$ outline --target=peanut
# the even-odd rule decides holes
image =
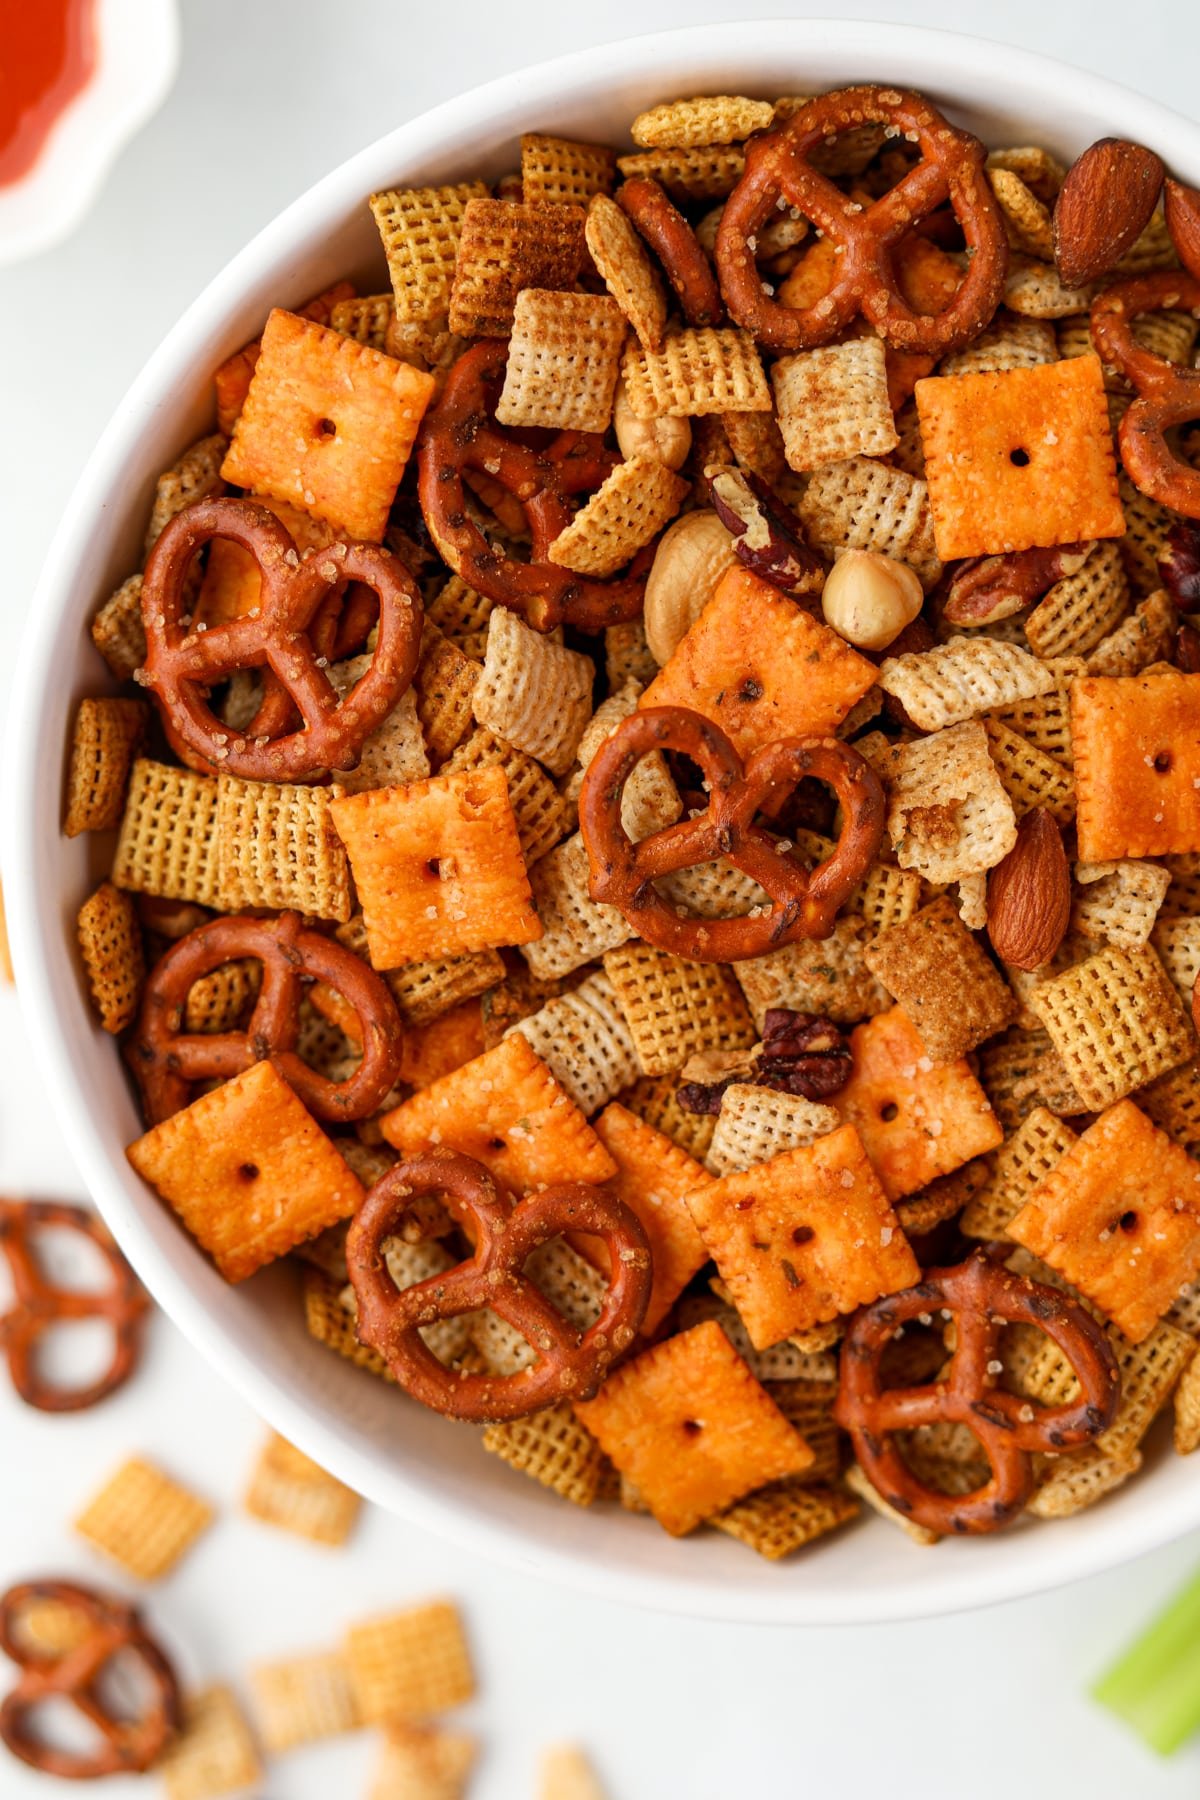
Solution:
[[[644,626],[650,651],[661,666],[669,660],[679,642],[709,600],[722,576],[736,561],[732,536],[712,510],[702,509],[684,515],[670,526],[659,543],[645,588]]]
[[[896,559],[875,552],[848,550],[839,557],[825,582],[822,594],[822,610],[828,624],[853,646],[869,650],[883,650],[919,615],[924,598],[920,580],[911,568]]]
[[[631,409],[623,380],[619,381],[614,395],[613,424],[622,456],[627,460],[636,455],[649,456],[673,470],[679,470],[689,454],[692,438],[690,424],[686,418],[665,416],[651,419],[639,419]]]

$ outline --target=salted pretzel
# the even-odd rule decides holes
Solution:
[[[723,297],[733,318],[774,352],[794,352],[829,343],[859,315],[868,318],[891,348],[941,357],[971,340],[986,326],[1002,299],[1008,254],[1003,218],[985,174],[986,148],[972,135],[953,127],[926,99],[911,91],[861,85],[813,98],[789,120],[747,144],[745,171],[726,203],[717,236],[716,259]],[[795,208],[837,249],[837,274],[827,294],[808,308],[788,308],[767,292],[755,262],[753,242],[781,205]],[[966,275],[945,308],[933,315],[913,311],[899,290],[891,253],[900,240],[949,200],[971,253]],[[918,144],[923,158],[892,188],[868,206],[850,197],[811,165],[810,155],[837,134],[872,122],[893,128]]]
[[[590,633],[635,617],[642,607],[647,559],[636,559],[628,575],[603,582],[546,560],[549,546],[574,517],[569,497],[596,490],[619,461],[596,433],[562,432],[542,452],[529,448],[518,434],[496,423],[493,412],[497,387],[504,373],[508,347],[501,340],[481,342],[465,352],[452,367],[438,403],[426,417],[418,440],[419,498],[426,525],[445,562],[477,592],[523,615],[529,625],[546,632],[564,623]],[[521,504],[531,533],[530,561],[522,563],[493,547],[469,514],[463,476],[471,471],[484,473]]]
[[[855,1314],[844,1340],[834,1417],[851,1435],[859,1464],[884,1499],[909,1520],[942,1534],[984,1534],[1005,1525],[1023,1509],[1033,1487],[1032,1453],[1056,1453],[1090,1443],[1113,1422],[1120,1395],[1120,1372],[1104,1331],[1081,1305],[1053,1289],[1006,1269],[979,1249],[955,1268],[928,1271],[915,1287],[879,1300]],[[996,1386],[992,1374],[1005,1324],[1031,1324],[1053,1341],[1070,1363],[1083,1391],[1078,1402],[1041,1408]],[[926,1486],[910,1469],[895,1441],[895,1434],[946,1421],[968,1426],[992,1465],[989,1482],[958,1497]],[[880,1370],[884,1351],[899,1328],[944,1309],[956,1321],[956,1348],[938,1380],[916,1387],[884,1388]]]
[[[157,540],[144,572],[141,604],[147,644],[146,665],[139,678],[155,697],[171,747],[190,767],[258,780],[309,781],[356,765],[366,738],[382,723],[410,685],[419,659],[423,615],[420,591],[400,559],[381,545],[340,541],[302,558],[285,526],[272,512],[250,500],[219,497],[196,501],[176,515]],[[261,578],[261,597],[253,613],[192,631],[185,617],[185,585],[196,552],[215,538],[235,542],[255,559]],[[337,615],[348,583],[352,592],[346,605],[359,614],[365,587],[378,598],[378,637],[367,670],[341,699],[324,666],[338,651]],[[239,670],[264,670],[263,704],[244,731],[231,730],[212,710],[208,693]]]
[[[639,1220],[623,1203],[600,1187],[571,1182],[537,1190],[514,1204],[479,1162],[449,1149],[432,1149],[394,1167],[372,1188],[352,1221],[347,1241],[347,1264],[357,1300],[359,1339],[382,1355],[398,1384],[426,1406],[447,1416],[477,1422],[507,1421],[563,1400],[583,1400],[596,1392],[613,1361],[629,1347],[644,1317],[652,1276],[651,1255]],[[538,1246],[567,1231],[600,1237],[609,1249],[611,1274],[599,1318],[581,1333],[522,1272],[526,1259]],[[446,1367],[422,1341],[421,1328],[480,1308],[495,1312],[524,1337],[536,1354],[532,1365],[512,1375],[459,1372]],[[475,1244],[472,1257],[452,1268],[402,1290],[392,1280],[384,1255],[385,1241],[398,1232],[417,1199],[436,1194]]]
[[[21,1202],[0,1198],[0,1249],[11,1271],[13,1298],[8,1310],[0,1314],[0,1354],[6,1358],[15,1391],[28,1405],[43,1412],[83,1411],[105,1398],[126,1381],[136,1365],[141,1345],[141,1328],[150,1303],[100,1219],[80,1208],[62,1202],[40,1201]],[[106,1371],[97,1379],[79,1387],[63,1387],[48,1380],[38,1368],[39,1341],[56,1325],[99,1318],[113,1327],[113,1353]],[[89,1241],[103,1258],[110,1279],[102,1289],[79,1289],[61,1286],[46,1274],[36,1250],[38,1238],[44,1231],[66,1229]]]
[[[315,1117],[344,1123],[369,1116],[379,1108],[399,1076],[403,1028],[394,999],[384,980],[356,955],[322,933],[304,928],[298,914],[286,912],[273,920],[236,915],[212,919],[172,946],[151,972],[127,1055],[138,1082],[149,1122],[156,1124],[188,1104],[196,1082],[233,1077],[268,1057]],[[363,1056],[352,1076],[336,1082],[312,1069],[296,1052],[305,985],[317,980],[337,990],[355,1012]],[[213,1033],[183,1031],[187,995],[196,981],[227,963],[254,958],[262,964],[262,983],[246,1028]]]
[[[625,719],[602,745],[587,768],[579,801],[580,826],[589,857],[591,897],[616,906],[644,940],[677,955],[695,960],[731,962],[757,956],[802,938],[828,937],[839,909],[865,874],[874,857],[884,828],[885,798],[876,773],[853,747],[832,737],[782,740],[757,750],[744,765],[727,736],[706,717],[680,706],[639,710]],[[625,831],[620,810],[624,787],[641,757],[656,749],[683,752],[701,768],[710,800],[705,811],[633,843]],[[811,777],[833,788],[843,812],[842,831],[832,855],[811,871],[801,866],[754,818],[760,807],[783,799],[801,780]],[[723,857],[756,882],[771,900],[755,914],[716,920],[682,916],[652,885],[658,879]]]
[[[181,1728],[180,1691],[170,1661],[144,1626],[138,1609],[120,1600],[66,1580],[45,1579],[20,1583],[0,1597],[0,1649],[21,1671],[17,1684],[0,1703],[0,1739],[12,1754],[38,1771],[65,1780],[89,1780],[113,1775],[140,1773],[151,1767]],[[87,1627],[78,1642],[65,1649],[41,1650],[21,1637],[22,1618],[32,1606],[48,1603],[67,1607]],[[39,1709],[55,1701],[66,1702],[83,1715],[100,1735],[94,1749],[76,1751],[56,1747],[39,1734],[35,1720]],[[113,1710],[103,1687],[114,1658],[133,1655],[150,1689],[136,1717]]]
[[[1133,321],[1149,312],[1166,309],[1191,311],[1200,318],[1200,278],[1177,269],[1115,283],[1096,298],[1091,307],[1091,334],[1099,355],[1129,380],[1136,394],[1120,422],[1119,439],[1122,461],[1131,480],[1143,493],[1189,518],[1200,519],[1200,472],[1183,460],[1169,444],[1166,433],[1173,427],[1200,419],[1200,372],[1172,363],[1140,346],[1133,335]]]
[[[661,185],[651,177],[637,176],[627,179],[617,191],[616,200],[642,238],[656,254],[677,297],[686,323],[694,327],[715,326],[721,322],[725,314],[720,291],[712,266],[691,225],[675,207]]]

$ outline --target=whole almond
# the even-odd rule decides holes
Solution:
[[[1066,932],[1071,910],[1071,878],[1060,831],[1054,817],[1045,809],[1034,809],[1021,821],[1015,846],[990,873],[987,890],[988,934],[995,952],[1007,964],[1029,972],[1047,962],[1058,948]]]
[[[1200,190],[1168,178],[1164,190],[1164,211],[1166,223],[1174,246],[1184,266],[1195,279],[1200,280]]]
[[[1109,272],[1140,235],[1154,211],[1165,173],[1161,158],[1144,147],[1122,139],[1108,138],[1097,141],[1079,157],[1067,173],[1053,213],[1054,260],[1062,280],[1070,287],[1082,286]]]

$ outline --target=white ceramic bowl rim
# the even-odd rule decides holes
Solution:
[[[139,1185],[103,1140],[94,1093],[96,1045],[68,1032],[63,1020],[79,1005],[77,978],[64,955],[73,909],[53,885],[57,821],[47,797],[47,762],[58,777],[63,734],[52,728],[67,703],[56,690],[55,659],[67,656],[63,632],[78,629],[68,611],[87,573],[92,542],[141,499],[119,483],[144,431],[161,426],[173,393],[194,371],[199,346],[232,346],[253,334],[270,282],[291,284],[297,258],[320,273],[319,243],[369,191],[440,162],[452,168],[531,127],[569,131],[573,99],[612,92],[642,105],[649,94],[710,90],[733,81],[767,90],[788,85],[805,67],[824,84],[869,79],[919,87],[965,108],[1023,110],[1044,121],[1051,142],[1100,117],[1102,130],[1149,143],[1185,180],[1200,181],[1200,131],[1188,120],[1120,86],[1017,49],[946,33],[875,24],[808,20],[706,26],[598,47],[500,78],[397,129],[335,170],[264,229],[199,297],[158,349],[115,413],[80,479],[47,561],[31,611],[15,686],[5,762],[5,889],[24,1018],[66,1140],[97,1204],[149,1289],[197,1348],[273,1426],[368,1497],[430,1530],[526,1572],[562,1579],[604,1597],[695,1615],[763,1623],[830,1624],[925,1616],[1012,1598],[1093,1573],[1163,1544],[1200,1524],[1200,1483],[1149,1484],[1137,1510],[1085,1513],[1065,1527],[1023,1530],[972,1558],[958,1542],[941,1546],[933,1566],[917,1551],[911,1580],[875,1582],[868,1573],[832,1588],[806,1584],[801,1563],[774,1582],[709,1579],[695,1546],[669,1544],[621,1569],[490,1512],[468,1497],[448,1500],[425,1467],[389,1474],[364,1443],[311,1416],[297,1384],[261,1367],[211,1313],[188,1262],[138,1213]]]

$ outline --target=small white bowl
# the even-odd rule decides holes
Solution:
[[[101,439],[65,516],[31,610],[7,743],[6,891],[24,1015],[64,1132],[88,1187],[149,1289],[197,1347],[277,1429],[376,1503],[479,1552],[613,1598],[693,1615],[772,1623],[850,1623],[938,1614],[1026,1594],[1106,1568],[1200,1526],[1200,1481],[1191,1462],[1167,1454],[1102,1505],[1058,1525],[1023,1524],[1002,1535],[920,1551],[882,1523],[850,1529],[783,1566],[770,1566],[714,1532],[675,1542],[648,1520],[610,1511],[578,1512],[483,1454],[473,1433],[435,1417],[308,1339],[290,1270],[278,1268],[230,1289],[126,1163],[124,1149],[142,1127],[115,1048],[94,1025],[81,985],[73,936],[74,914],[89,885],[107,871],[108,843],[63,838],[59,829],[66,748],[75,701],[105,685],[86,625],[101,599],[136,565],[154,476],[211,423],[211,372],[220,360],[259,330],[271,303],[295,304],[347,272],[381,284],[383,268],[365,198],[377,187],[499,175],[516,164],[516,137],[527,128],[620,142],[635,112],[664,97],[717,91],[806,92],[864,79],[920,87],[993,144],[1045,143],[1068,160],[1099,136],[1124,135],[1152,146],[1184,181],[1200,182],[1200,128],[1171,111],[1094,76],[1017,50],[942,33],[844,22],[777,21],[697,28],[594,49],[503,78],[409,122],[335,171],[266,228],[196,301],[148,364]]]
[[[96,60],[90,80],[55,122],[35,164],[20,181],[0,189],[0,265],[13,264],[44,252],[68,236],[88,211],[121,148],[159,107],[175,79],[179,58],[179,24],[176,0],[95,0]]]

